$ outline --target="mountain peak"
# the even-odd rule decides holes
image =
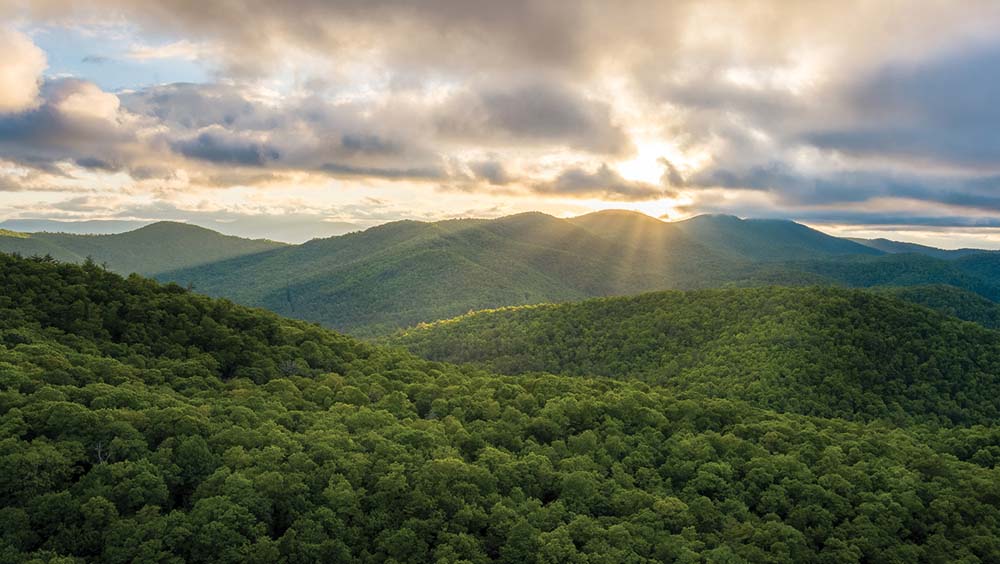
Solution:
[[[213,230],[185,222],[166,220],[162,220],[147,225],[131,231],[130,233],[143,232],[184,232],[215,233],[222,235]]]
[[[638,219],[653,219],[659,221],[657,218],[641,212],[633,210],[621,209],[604,209],[577,216],[575,219],[587,217],[628,217]]]
[[[808,259],[823,255],[827,256],[856,254],[871,255],[883,254],[879,250],[844,239],[837,238],[791,220],[781,219],[743,219],[730,215],[706,215],[697,216],[674,224],[689,236],[703,243],[749,259],[765,261]]]

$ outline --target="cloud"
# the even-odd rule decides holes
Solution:
[[[469,167],[476,178],[487,182],[492,185],[496,185],[500,186],[505,185],[513,181],[512,177],[506,170],[502,163],[495,160],[486,160],[470,163]]]
[[[275,148],[263,143],[231,136],[221,127],[216,126],[200,133],[195,137],[177,141],[172,144],[172,149],[186,157],[221,164],[232,164],[259,167],[280,159],[280,152]]]
[[[30,109],[36,106],[42,74],[47,65],[45,53],[34,44],[28,36],[10,29],[0,28],[0,89],[0,113],[18,112]]]
[[[678,169],[670,160],[664,157],[661,157],[656,161],[664,167],[664,171],[661,177],[661,181],[665,186],[669,186],[675,188],[680,188],[686,186],[687,182]]]
[[[426,168],[388,168],[355,166],[338,163],[326,163],[319,168],[323,171],[337,176],[372,177],[390,179],[433,180],[445,179],[446,173],[441,169],[432,167]]]
[[[849,0],[842,2],[639,0],[624,2],[540,0],[430,0],[418,4],[401,0],[235,0],[226,3],[130,2],[123,0],[14,0],[0,5],[0,17],[35,24],[87,26],[92,21],[126,22],[126,40],[99,52],[148,65],[201,65],[213,83],[140,85],[129,91],[106,92],[87,80],[40,80],[45,58],[31,67],[17,111],[0,114],[0,158],[35,171],[31,187],[61,175],[95,183],[115,180],[119,188],[158,197],[168,191],[280,185],[315,177],[345,191],[387,180],[454,198],[532,196],[542,205],[570,199],[645,200],[673,196],[710,209],[709,195],[754,211],[753,203],[766,200],[775,214],[842,212],[880,200],[940,206],[940,216],[997,211],[1000,141],[995,132],[1000,94],[1000,3],[984,1],[916,2]],[[629,161],[645,173],[644,182],[622,177],[615,167]],[[25,36],[5,34],[0,40],[13,41],[39,53]],[[462,202],[463,209],[488,209],[484,202]],[[77,66],[100,77],[108,67]],[[452,205],[430,198],[427,207]],[[0,99],[18,90],[0,87]]]
[[[841,124],[831,124],[804,132],[800,137],[808,143],[854,155],[892,156],[971,166],[984,165],[996,166],[1000,156],[1000,138],[995,130],[1000,116],[1000,44],[995,43],[966,51],[953,52],[924,61],[888,64],[851,86],[844,97],[855,119]]]
[[[175,42],[157,46],[143,45],[133,45],[125,55],[126,58],[139,61],[146,61],[164,59],[178,59],[192,61],[204,57],[205,47],[186,40],[181,40]]]
[[[124,123],[119,112],[119,103],[116,96],[102,91],[91,83],[76,79],[59,79],[44,83],[34,108],[17,113],[0,114],[0,157],[51,172],[56,171],[61,161],[74,161],[91,162],[96,159],[106,163],[124,161],[132,143],[136,141],[136,132],[131,124]]]
[[[637,201],[658,199],[674,195],[671,191],[661,186],[625,179],[606,164],[601,164],[596,170],[590,171],[577,167],[566,169],[555,178],[549,181],[535,183],[532,188],[535,193],[573,197],[593,197],[627,201]]]
[[[605,102],[589,99],[576,90],[551,80],[534,79],[516,84],[491,85],[478,85],[458,94],[441,105],[438,111],[437,126],[445,136],[475,142],[491,142],[510,145],[520,145],[536,143],[563,144],[576,149],[603,154],[621,154],[630,148],[629,139],[620,126],[612,119],[610,105]]]

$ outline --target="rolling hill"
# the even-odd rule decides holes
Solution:
[[[943,260],[920,254],[892,254],[880,256],[853,256],[793,261],[761,265],[757,271],[746,278],[751,281],[762,274],[773,273],[777,277],[790,272],[805,272],[834,284],[860,288],[867,287],[939,285],[949,285],[973,292],[993,301],[1000,301],[1000,278],[989,275],[992,270],[990,261],[979,262],[978,257],[991,257],[990,253],[973,255],[955,260]]]
[[[633,379],[529,374],[510,376],[419,359],[402,351],[374,346],[323,329],[134,276],[125,279],[91,264],[81,266],[0,256],[0,560],[6,562],[499,562],[503,563],[708,561],[805,562],[997,561],[1000,557],[1000,488],[996,479],[1000,433],[996,426],[940,427],[952,419],[976,421],[993,413],[997,372],[977,373],[996,353],[996,334],[882,297],[842,290],[739,290],[666,294],[522,309],[540,324],[522,328],[530,335],[564,336],[572,344],[594,341],[578,317],[604,336],[604,349],[565,349],[601,363],[613,357],[615,313],[635,330],[619,352],[647,351],[665,328],[703,369],[701,390],[676,390]],[[859,350],[871,364],[859,382],[851,372],[828,372],[820,392],[838,394],[831,406],[854,418],[881,398],[889,415],[904,411],[913,427],[780,413],[758,405],[818,373],[793,353],[825,366],[851,368]],[[808,357],[816,338],[844,346],[827,349],[829,359]],[[726,398],[730,379],[753,403]],[[742,372],[715,373],[724,366],[750,368],[759,385]],[[913,366],[912,378],[899,379],[893,369]],[[970,369],[967,376],[952,378],[956,362]],[[549,343],[537,342],[536,351],[560,352]],[[737,306],[720,321],[715,312]],[[733,349],[707,346],[722,339]]]
[[[822,416],[934,420],[953,423],[988,423],[1000,416],[1000,333],[880,294],[836,288],[769,288],[669,292],[487,311],[409,329],[392,341],[425,358],[453,362],[474,362],[506,374],[534,372],[631,378],[653,384],[744,400],[773,409]]]
[[[944,285],[927,285],[922,286],[886,287],[876,289],[908,302],[928,307],[944,314],[967,321],[971,321],[991,329],[1000,329],[1000,304],[985,298],[978,294],[952,286]]]
[[[158,222],[129,232],[105,235],[85,235],[62,233],[19,233],[0,230],[0,252],[17,253],[26,256],[50,256],[61,261],[81,263],[89,257],[98,263],[106,264],[111,270],[124,274],[135,272],[150,275],[282,247],[280,243],[264,240],[252,240],[223,235],[207,229],[177,222]]]

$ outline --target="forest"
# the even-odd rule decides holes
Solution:
[[[601,298],[579,302],[483,311],[406,330],[390,340],[423,357],[452,362],[475,362],[488,369],[507,374],[542,372],[636,380],[678,391],[739,399],[782,411],[848,419],[951,424],[988,424],[1000,417],[1000,333],[896,299],[889,294],[829,287],[762,288],[661,292],[628,297]]]
[[[182,287],[111,273],[91,261],[82,265],[0,256],[0,562],[77,562],[542,562],[996,562],[1000,558],[1000,435],[983,394],[996,389],[996,332],[884,296],[829,289],[762,289],[647,295],[635,300],[659,301],[646,342],[677,324],[677,342],[734,344],[727,354],[742,355],[741,340],[770,339],[773,351],[825,338],[870,356],[877,373],[857,382],[837,350],[827,365],[807,353],[788,366],[810,378],[832,367],[839,391],[857,387],[861,398],[872,381],[895,398],[883,413],[846,407],[836,413],[774,401],[794,380],[760,379],[754,394],[729,394],[720,378],[726,349],[701,350],[683,362],[702,371],[704,385],[676,388],[644,375],[641,354],[634,366],[595,352],[554,371],[501,374],[482,366],[424,360],[399,348],[364,343],[308,323],[202,296]],[[629,301],[597,300],[568,311],[544,306],[523,311],[572,319],[592,309],[629,308]],[[549,331],[540,327],[529,332],[588,343],[614,337],[614,331],[595,324],[596,335],[572,334],[573,323]],[[732,329],[719,329],[716,312],[743,303]],[[846,320],[828,332],[812,330],[836,312]],[[874,343],[883,328],[902,331],[896,343]],[[779,303],[789,304],[758,323],[746,320]],[[728,359],[764,371],[756,359]],[[912,380],[894,370],[917,366]],[[968,369],[968,378],[950,381],[958,368]],[[908,401],[916,387],[928,403]],[[934,353],[912,357],[922,342]],[[455,347],[456,334],[444,334],[441,341]],[[660,310],[683,304],[676,316]],[[518,310],[480,316],[522,315]]]

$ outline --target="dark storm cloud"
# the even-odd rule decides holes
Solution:
[[[532,188],[536,193],[574,197],[595,197],[626,201],[637,201],[657,199],[672,195],[670,191],[661,186],[626,179],[605,164],[603,164],[594,171],[589,171],[579,168],[568,168],[553,180],[534,184]]]

